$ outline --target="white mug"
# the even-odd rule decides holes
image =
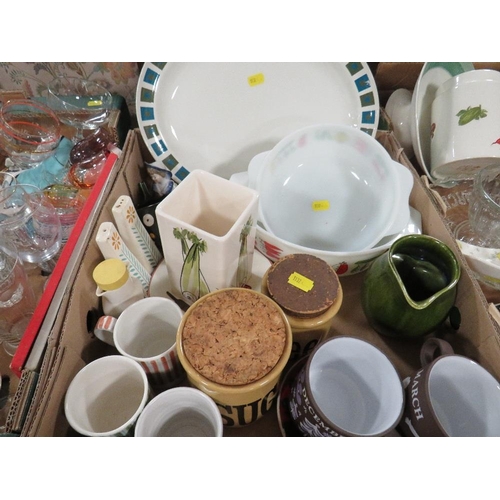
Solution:
[[[500,71],[484,69],[465,72],[446,80],[438,89],[431,107],[431,122],[430,137],[431,151],[430,172],[436,184],[444,184],[472,178],[478,170],[500,157]]]
[[[184,378],[185,373],[179,361],[176,350],[176,339],[177,329],[184,314],[181,308],[171,299],[164,297],[146,297],[134,303],[126,308],[117,319],[111,316],[102,316],[98,321],[93,333],[101,340],[116,347],[119,353],[138,362],[146,372],[151,384],[165,387],[177,384]]]
[[[136,361],[119,355],[110,355],[98,359],[90,363],[78,372],[69,385],[64,402],[64,411],[69,424],[75,431],[84,436],[97,437],[122,436],[132,435],[134,425],[149,399],[149,386],[145,372]]]
[[[176,387],[160,393],[147,404],[140,416],[135,427],[135,437],[222,437],[223,431],[222,417],[216,404],[210,397],[198,389],[190,387]]]

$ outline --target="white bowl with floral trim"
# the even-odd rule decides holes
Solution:
[[[376,139],[353,127],[334,124],[319,124],[300,129],[282,139],[268,154],[256,156],[249,166],[249,178],[252,172],[252,163],[258,158],[262,161],[256,177],[256,189],[259,194],[259,219],[267,231],[282,239],[300,246],[306,246],[323,251],[354,252],[370,249],[386,236],[397,234],[405,228],[409,220],[409,198],[413,185],[413,175],[406,167],[394,161],[380,143]]]
[[[410,234],[421,234],[422,230],[421,219],[421,214],[415,209],[410,206],[410,219],[406,227],[399,234],[383,238],[380,242],[371,249],[354,252],[335,252],[318,250],[293,244],[277,237],[262,227],[261,223],[257,223],[257,227],[255,244],[257,249],[273,262],[280,258],[290,254],[301,253],[310,254],[322,259],[332,266],[339,276],[344,276],[356,274],[364,271],[370,266],[374,259],[389,249],[393,242],[403,235]]]

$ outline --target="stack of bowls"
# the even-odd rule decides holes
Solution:
[[[259,192],[259,218],[256,242],[257,248],[272,261],[291,253],[309,253],[325,260],[340,274],[354,274],[367,268],[372,260],[389,248],[392,242],[403,234],[420,232],[418,213],[410,209],[409,198],[413,183],[413,175],[406,167],[393,161],[381,144],[369,135],[353,127],[334,124],[320,124],[301,129],[285,137],[270,151],[255,156],[248,167],[246,183]]]

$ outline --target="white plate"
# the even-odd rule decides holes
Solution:
[[[450,78],[457,75],[474,69],[473,63],[468,62],[427,62],[424,65],[417,80],[412,97],[411,106],[411,134],[414,152],[418,162],[431,181],[435,180],[430,173],[430,138],[431,116],[431,106],[438,88],[443,83]]]
[[[167,285],[168,287],[168,272],[165,260],[162,260],[155,269],[152,274],[148,295],[155,297],[163,297],[172,298],[168,295]],[[261,253],[257,250],[254,251],[252,270],[252,275],[248,284],[253,290],[260,291],[263,277],[268,268],[271,266],[271,262]]]
[[[141,70],[136,95],[136,107],[138,123],[142,136],[154,159],[169,168],[178,182],[183,180],[191,170],[202,169],[228,179],[232,174],[245,170],[252,158],[260,152],[269,150],[286,135],[300,128],[319,123],[335,123],[355,126],[375,137],[379,119],[379,99],[375,81],[367,63],[359,62],[337,63],[160,63],[146,62]]]

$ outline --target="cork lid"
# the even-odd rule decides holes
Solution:
[[[267,297],[253,290],[229,288],[219,290],[203,297],[190,308],[186,314],[181,336],[181,341],[186,357],[196,371],[212,382],[233,386],[248,384],[257,381],[269,373],[276,365],[283,355],[287,341],[287,321],[277,304]]]
[[[116,290],[125,284],[129,277],[128,269],[125,263],[118,259],[106,259],[95,267],[93,273],[93,278],[97,286],[98,286],[105,291]]]
[[[339,288],[339,280],[337,274],[330,265],[320,258],[307,254],[292,254],[279,259],[269,268],[267,276],[267,287],[270,297],[278,303],[286,313],[292,316],[306,318],[318,316],[334,304],[338,296]]]

